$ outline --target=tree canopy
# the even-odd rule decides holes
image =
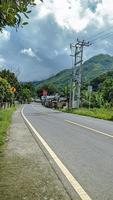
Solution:
[[[4,79],[0,77],[0,102],[7,101],[7,102],[10,101],[10,100],[12,96],[11,88],[10,85],[7,80]]]
[[[30,12],[31,12],[30,7],[32,7],[36,5],[34,2],[36,1],[34,0],[0,0],[0,31],[7,26],[14,27],[15,27],[17,30],[20,25],[23,26],[29,23],[26,23],[28,22],[23,21],[23,14],[26,18],[30,18],[28,16]],[[41,1],[43,2],[43,0],[38,0]]]
[[[35,91],[31,83],[29,83],[23,84],[19,82],[15,74],[9,70],[8,70],[5,69],[0,72],[0,103],[5,102],[11,102],[15,100],[16,100],[22,103],[23,102],[30,102],[32,97],[34,97],[35,93]]]
[[[48,95],[54,95],[57,91],[56,87],[54,85],[50,84],[45,84],[43,85],[39,88],[37,89],[37,93],[40,98],[43,94],[43,90],[46,90]]]

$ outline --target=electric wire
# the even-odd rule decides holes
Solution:
[[[110,33],[105,34],[94,39],[89,42],[93,42],[99,39],[103,39],[109,37],[109,35],[113,34],[113,32],[108,32]]]
[[[113,36],[113,33],[109,33],[111,34],[105,35],[104,36],[94,40],[91,44],[93,44],[97,42],[99,41],[97,40],[104,40]]]
[[[91,40],[92,38],[95,39],[100,36],[104,34],[104,33],[107,34],[108,34],[109,33],[108,30],[106,31],[107,30],[103,31],[102,31],[96,34],[95,35],[88,38],[87,39],[87,40]],[[113,27],[111,27],[110,29],[109,27],[109,31],[112,30],[113,30]],[[107,33],[107,32],[108,32],[108,33]]]

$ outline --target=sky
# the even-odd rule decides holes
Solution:
[[[9,27],[9,28],[4,29],[2,33],[0,33],[0,70],[6,68],[16,73],[20,81],[39,81],[47,78],[66,68],[71,68],[70,43],[76,43],[77,38],[81,40],[91,41],[92,45],[84,48],[84,61],[88,59],[93,56],[100,54],[108,54],[113,55],[113,0],[44,0],[44,3],[39,2],[39,0],[36,0],[37,5],[32,9],[32,13],[30,15],[29,24],[23,28],[20,28],[16,33],[16,30]]]

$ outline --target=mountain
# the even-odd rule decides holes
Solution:
[[[113,81],[113,71],[109,71],[109,72],[104,73],[97,77],[91,81],[91,85],[93,86],[93,90],[96,91],[103,89],[104,82],[107,82],[111,80]],[[106,85],[108,88],[110,84],[110,89],[111,87],[112,89],[112,84],[111,84],[112,83]]]
[[[104,73],[108,72],[113,70],[113,56],[112,56],[105,54],[101,54],[97,55],[84,62],[83,66],[82,67],[83,77],[83,81],[88,83],[89,82],[90,82],[97,77],[98,77]],[[72,72],[72,69],[66,69],[51,77],[47,79],[40,82],[41,83],[37,82],[37,84],[35,81],[35,87],[38,88],[45,84],[51,84],[58,88],[58,89],[62,90],[65,86],[70,81]]]
[[[84,81],[88,82],[94,79],[102,74],[113,70],[113,56],[101,54],[98,55],[93,57],[86,61],[83,65],[83,77]]]
[[[50,84],[54,85],[57,89],[62,90],[64,89],[65,85],[68,85],[66,84],[70,81],[71,77],[72,71],[71,69],[66,69],[49,78],[40,82],[41,83],[37,84],[36,83],[35,81],[35,87],[38,88],[42,86],[43,85]]]

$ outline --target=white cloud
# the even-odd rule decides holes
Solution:
[[[36,56],[32,49],[30,48],[26,49],[23,49],[22,48],[21,53],[27,55],[31,57],[35,57]]]
[[[6,41],[10,40],[10,37],[11,35],[9,31],[3,30],[1,34],[0,32],[0,40]]]
[[[52,1],[47,1],[42,5],[38,8],[37,6],[38,12],[38,18],[43,18],[50,14],[52,14],[54,17],[59,26],[60,26],[63,28],[72,29],[77,31],[77,32],[82,30],[86,28],[90,21],[93,17],[93,13],[88,9],[84,10],[84,9],[81,4],[81,0],[54,0]]]
[[[23,49],[19,52],[22,54],[24,54],[30,57],[35,58],[39,61],[41,61],[41,60],[32,49],[33,48],[29,48],[27,49]]]
[[[55,20],[58,24],[60,26],[63,28],[71,29],[76,31],[77,32],[84,30],[87,26],[91,24],[95,24],[97,27],[104,26],[106,22],[106,20],[108,20],[107,22],[108,24],[112,24],[113,22],[113,16],[112,12],[113,8],[113,0],[86,0],[87,8],[85,7],[83,2],[81,1],[83,0],[47,0],[49,1],[45,1],[43,4],[37,5],[37,18],[40,19],[47,17],[50,13],[51,14],[54,16]],[[92,11],[88,5],[89,1],[91,5],[92,3],[92,7],[95,3],[97,6],[95,12]]]
[[[96,21],[101,23],[99,24],[104,26],[106,24],[104,23],[113,24],[113,16],[112,12],[113,8],[113,1],[111,0],[103,0],[101,4],[100,2],[97,6],[96,13],[95,12]]]

